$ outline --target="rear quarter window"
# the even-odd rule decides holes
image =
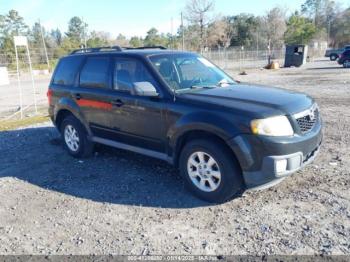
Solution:
[[[83,56],[73,56],[69,57],[66,57],[61,59],[56,70],[56,72],[54,76],[53,83],[59,85],[69,86],[74,84],[75,77],[80,66],[83,60]]]

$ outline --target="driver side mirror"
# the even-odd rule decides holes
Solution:
[[[156,97],[159,95],[156,89],[151,82],[135,82],[133,83],[132,94],[134,95],[152,97]]]

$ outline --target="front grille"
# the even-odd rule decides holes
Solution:
[[[313,129],[319,118],[319,111],[317,105],[315,104],[309,109],[305,111],[295,115],[296,121],[299,127],[302,134],[304,134],[308,132]]]

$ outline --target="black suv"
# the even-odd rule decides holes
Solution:
[[[322,125],[318,107],[314,100],[305,94],[268,87],[238,83],[212,63],[198,54],[154,48],[127,49],[116,47],[77,50],[60,60],[53,75],[48,91],[49,105],[49,113],[53,122],[60,132],[66,149],[73,157],[86,157],[92,153],[94,142],[118,148],[129,150],[166,161],[178,167],[189,189],[200,198],[212,202],[223,202],[250,188],[262,188],[275,184],[312,161],[319,150],[322,139]]]
[[[339,56],[338,62],[341,66],[342,64],[344,68],[350,68],[350,49],[345,51]]]

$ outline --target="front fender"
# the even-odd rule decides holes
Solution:
[[[239,132],[235,125],[232,124],[232,122],[219,115],[211,113],[205,112],[196,112],[185,115],[176,121],[169,129],[167,135],[169,142],[170,147],[174,149],[179,138],[187,132],[192,131],[204,131],[212,133],[218,136],[226,141],[238,134]]]

